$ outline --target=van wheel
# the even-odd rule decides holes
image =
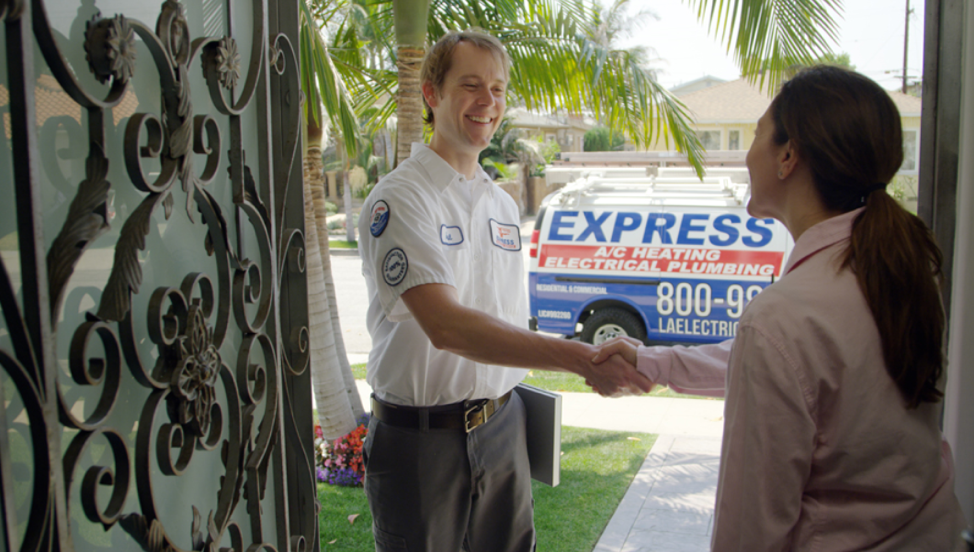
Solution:
[[[615,308],[609,308],[596,311],[584,322],[580,340],[596,345],[620,336],[627,336],[642,340],[646,337],[645,330],[640,320],[630,312]]]

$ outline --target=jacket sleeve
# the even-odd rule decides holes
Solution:
[[[728,370],[724,431],[712,545],[713,552],[790,551],[792,532],[801,514],[803,492],[809,478],[817,431],[809,405],[810,390],[801,372],[782,346],[756,328],[742,324],[738,331]]]
[[[671,346],[639,347],[637,354],[637,369],[655,383],[666,386],[679,393],[718,397],[724,397],[727,368],[734,342],[733,339],[716,344],[689,347],[683,346]]]

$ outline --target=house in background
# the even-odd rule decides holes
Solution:
[[[584,135],[587,130],[596,126],[596,122],[593,118],[584,116],[557,114],[544,115],[535,113],[521,107],[507,109],[506,116],[511,117],[513,127],[522,129],[525,137],[534,138],[541,136],[545,142],[557,142],[562,152],[583,152]]]
[[[709,75],[675,86],[669,90],[674,95],[680,97],[696,91],[726,82],[725,80]]]
[[[693,126],[704,148],[709,151],[747,151],[753,141],[756,122],[766,111],[773,98],[766,92],[742,79],[718,83],[714,77],[705,77],[680,86],[672,90],[686,106],[694,120]],[[921,99],[898,91],[887,91],[900,112],[903,131],[904,161],[899,174],[910,176],[917,174],[920,131]],[[664,141],[659,140],[646,151],[664,151],[668,149]]]

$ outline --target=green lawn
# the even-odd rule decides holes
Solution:
[[[593,392],[580,376],[570,373],[539,370],[531,370],[524,382],[525,383],[554,392]],[[652,397],[685,398],[709,400],[722,400],[722,399],[677,393],[663,386],[656,386],[650,394]],[[366,379],[366,364],[357,364],[351,366],[355,379]]]
[[[562,444],[561,483],[555,489],[534,481],[535,521],[538,538],[538,550],[549,552],[591,551],[656,439],[656,435],[562,427]],[[318,484],[318,495],[322,506],[318,517],[322,551],[365,551],[374,549],[371,531],[371,518],[363,489]],[[355,523],[349,523],[348,517],[356,514]]]
[[[357,241],[335,240],[329,240],[329,247],[335,249],[356,249],[358,246]]]

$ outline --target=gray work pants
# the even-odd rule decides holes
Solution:
[[[525,410],[521,400],[515,392],[508,403],[486,423],[467,434],[460,430],[431,429],[426,431],[392,426],[372,417],[364,446],[366,467],[365,488],[373,518],[373,529],[377,552],[451,552],[465,550],[472,552],[531,552],[535,546],[530,470],[526,447]]]

